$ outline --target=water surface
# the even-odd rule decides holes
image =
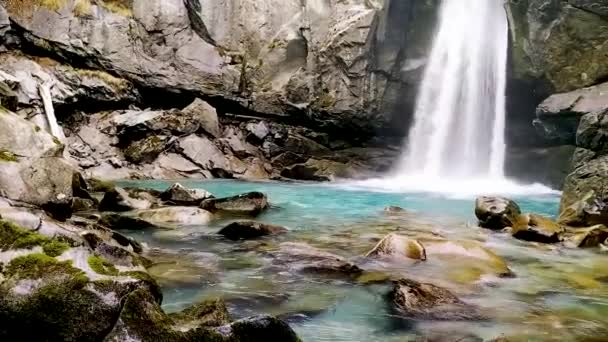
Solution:
[[[286,226],[290,233],[281,236],[245,242],[229,242],[215,233],[232,219],[220,219],[207,226],[178,227],[178,229],[128,233],[156,249],[159,258],[166,261],[166,278],[161,280],[164,292],[164,309],[175,312],[200,299],[221,296],[225,298],[234,317],[242,317],[258,313],[276,314],[288,320],[304,341],[408,341],[420,336],[451,342],[467,335],[489,340],[504,335],[526,340],[600,340],[608,331],[608,266],[606,256],[597,250],[582,250],[520,242],[505,234],[488,231],[475,227],[472,198],[461,198],[421,192],[413,193],[377,192],[350,186],[291,183],[215,181],[181,181],[184,186],[205,189],[220,197],[260,190],[268,195],[273,208],[258,217],[259,221]],[[395,315],[385,299],[391,284],[365,282],[361,279],[344,279],[298,274],[287,267],[280,269],[273,267],[272,254],[282,242],[301,242],[350,259],[373,276],[408,277],[446,287],[468,302],[480,306],[491,319],[483,322],[432,322],[404,320]],[[430,258],[424,263],[391,263],[371,262],[362,256],[390,231],[421,239],[443,239],[465,244],[471,242],[480,244],[503,258],[516,276],[505,278],[498,275],[493,262],[481,261],[465,257]],[[528,195],[514,198],[524,210],[555,217],[559,201],[556,194]],[[163,190],[172,184],[167,181],[130,181],[124,183]],[[401,206],[409,212],[395,216],[384,214],[383,209],[390,205]]]

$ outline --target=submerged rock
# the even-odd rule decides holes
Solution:
[[[280,226],[256,222],[254,221],[238,221],[232,223],[221,229],[218,233],[231,240],[242,240],[253,239],[264,236],[281,234],[287,232],[286,228]]]
[[[419,241],[395,234],[391,233],[382,239],[371,251],[366,254],[366,257],[379,258],[391,258],[398,257],[424,261],[427,258],[425,248]]]
[[[275,317],[266,315],[259,315],[239,320],[231,324],[216,328],[215,331],[219,333],[229,341],[246,341],[257,342],[270,341],[293,342],[299,342],[301,341],[293,330],[283,321]]]
[[[164,207],[166,208],[150,209],[137,212],[137,217],[154,225],[172,224],[193,225],[204,225],[210,222],[213,218],[213,214],[203,209],[192,207]]]
[[[286,242],[279,245],[279,250],[271,253],[274,258],[273,263],[280,266],[286,266],[297,271],[321,274],[340,275],[358,275],[363,272],[359,267],[345,258],[316,248],[304,243],[298,243]]]
[[[539,242],[544,243],[555,243],[561,241],[561,236],[564,232],[564,228],[557,223],[545,217],[535,214],[524,214],[519,217],[512,227],[512,233],[513,237],[522,240]]]
[[[428,283],[421,283],[408,279],[400,279],[394,283],[393,289],[389,294],[389,298],[397,311],[404,317],[415,319],[432,320],[463,321],[461,320],[482,320],[486,318],[481,314],[477,308],[462,301],[448,290]]]
[[[475,214],[479,221],[479,225],[484,228],[499,230],[507,227],[511,227],[516,221],[521,213],[519,206],[512,200],[502,197],[492,197],[484,196],[476,199],[475,206]]]
[[[246,194],[230,197],[204,200],[200,206],[203,209],[214,213],[215,212],[237,215],[245,215],[256,216],[268,208],[268,201],[265,194],[258,192],[251,192]]]
[[[186,188],[179,183],[175,183],[169,188],[163,192],[160,196],[161,200],[172,203],[177,205],[192,206],[198,206],[202,201],[207,199],[215,197],[210,193],[202,189],[190,189]]]

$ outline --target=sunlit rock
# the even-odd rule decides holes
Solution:
[[[213,214],[205,210],[194,207],[163,207],[165,208],[150,209],[139,211],[137,212],[137,216],[141,219],[149,222],[154,225],[174,224],[183,225],[204,225],[210,222],[213,218]]]
[[[203,209],[213,213],[217,212],[221,214],[234,215],[245,215],[256,216],[269,207],[268,200],[265,194],[258,192],[252,192],[245,194],[231,197],[208,199],[203,201],[200,206]]]
[[[407,237],[395,234],[389,234],[380,241],[371,251],[366,254],[367,257],[378,258],[406,258],[424,261],[427,257],[424,246],[418,241]]]
[[[522,214],[513,225],[511,233],[515,238],[528,241],[532,241],[544,243],[555,243],[561,241],[561,235],[565,232],[564,227],[552,220],[537,214]]]
[[[189,189],[185,187],[178,183],[175,183],[160,195],[160,199],[166,202],[178,205],[193,206],[198,206],[203,200],[214,197],[213,195],[205,190],[201,189]]]

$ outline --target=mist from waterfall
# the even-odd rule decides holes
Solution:
[[[432,48],[418,93],[413,124],[410,130],[404,151],[395,169],[387,177],[348,183],[352,185],[389,191],[415,191],[448,193],[455,195],[467,195],[492,192],[520,194],[554,192],[541,184],[529,185],[520,185],[504,178],[505,149],[505,102],[508,44],[508,22],[503,0],[443,0],[440,11],[439,20]]]
[[[414,123],[408,138],[407,149],[402,158],[398,172],[409,174],[423,174],[428,177],[441,177],[460,178],[483,177],[499,178],[503,176],[505,152],[505,96],[508,41],[508,26],[503,0],[444,0],[441,9],[439,26],[417,99]]]

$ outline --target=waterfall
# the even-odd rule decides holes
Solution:
[[[505,154],[505,96],[508,41],[508,24],[503,0],[443,0],[439,25],[418,95],[413,126],[410,131],[406,149],[399,166],[398,174],[417,174],[432,178],[502,178]]]

